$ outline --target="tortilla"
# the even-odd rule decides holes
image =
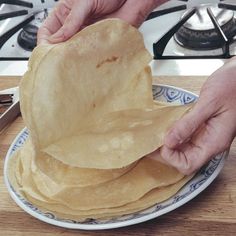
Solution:
[[[84,168],[94,166],[99,169],[108,168],[112,166],[114,168],[122,168],[124,164],[128,165],[136,161],[149,153],[153,152],[163,144],[164,136],[170,126],[184,114],[191,106],[165,106],[150,110],[128,110],[112,113],[98,120],[94,126],[91,125],[90,129],[86,132],[62,139],[57,142],[47,147],[44,151],[67,165],[79,166]]]
[[[174,106],[169,113],[156,112],[156,107],[152,98],[152,78],[150,68],[147,66],[152,57],[145,48],[142,36],[138,30],[121,20],[109,19],[97,23],[83,29],[68,41],[52,46],[38,46],[33,52],[29,62],[29,69],[23,78],[20,88],[20,94],[22,114],[31,135],[35,148],[70,166],[85,168],[108,169],[122,168],[136,161],[159,147],[163,143],[162,139],[168,127],[191,108],[185,106]],[[105,119],[115,112],[118,118],[122,115],[124,110],[127,114],[127,120],[123,127],[115,121],[109,128]],[[126,126],[133,122],[133,110],[140,110],[134,114],[145,116],[145,120],[139,121],[144,124],[142,129]],[[153,128],[158,124],[158,133],[154,132]],[[152,111],[159,116],[152,115]],[[148,127],[148,122],[153,124]]]
[[[125,174],[111,181],[91,186],[84,187],[76,186],[68,186],[57,183],[50,178],[47,174],[40,171],[34,161],[34,156],[28,154],[33,152],[28,152],[28,148],[21,149],[21,156],[24,167],[23,170],[21,182],[22,184],[21,191],[37,199],[37,195],[42,201],[42,196],[47,198],[49,203],[59,203],[72,209],[85,210],[115,207],[119,206],[138,200],[145,194],[154,188],[167,186],[176,182],[185,177],[175,169],[159,162],[158,159],[158,153],[153,154],[146,158],[142,158],[136,165]],[[77,176],[79,176],[80,169],[77,168]],[[89,168],[88,171],[93,172]],[[79,201],[75,200],[79,198]],[[154,155],[157,157],[153,158]]]
[[[55,45],[48,45],[38,46],[33,52],[29,62],[29,68],[22,81],[20,88],[20,94],[22,114],[30,134],[28,141],[10,158],[9,163],[8,177],[13,186],[27,199],[36,205],[59,214],[78,219],[109,217],[126,214],[143,209],[168,198],[179,190],[189,179],[172,167],[160,162],[161,158],[158,152],[153,152],[163,144],[163,138],[169,127],[192,107],[192,105],[183,106],[154,102],[152,96],[152,82],[151,71],[148,64],[152,58],[144,46],[142,37],[139,31],[121,20],[110,19],[99,22],[86,28],[66,42]]]
[[[39,182],[43,182],[39,179],[45,179],[45,183],[44,186],[51,192],[58,192],[62,189],[75,186],[78,187],[84,187],[91,186],[107,182],[116,179],[130,170],[136,165],[136,162],[126,167],[119,169],[111,169],[107,170],[95,169],[88,169],[73,167],[66,165],[44,153],[36,153],[33,146],[30,138],[28,138],[26,142],[22,148],[16,152],[17,168],[19,165],[23,166],[21,172],[17,171],[17,177],[18,181],[21,181],[19,175],[27,175],[26,179],[28,179],[31,171],[33,180],[34,179]],[[51,186],[47,181],[47,177],[51,184]],[[55,187],[59,187],[56,190]]]
[[[147,208],[153,205],[163,201],[174,195],[178,190],[192,178],[192,176],[186,176],[179,181],[174,184],[167,186],[153,189],[146,194],[141,198],[136,201],[118,207],[108,208],[103,208],[87,210],[79,210],[73,209],[62,204],[59,204],[54,202],[50,202],[46,197],[41,195],[39,191],[38,192],[36,187],[35,189],[38,196],[33,198],[32,194],[22,192],[22,196],[23,195],[32,203],[39,207],[45,211],[51,211],[55,213],[59,217],[63,217],[76,220],[84,220],[93,218],[94,219],[107,218],[119,216],[139,211]],[[19,186],[15,182],[14,188],[21,191]],[[14,179],[12,175],[10,178],[12,183],[14,183]],[[14,172],[9,170],[9,174]]]

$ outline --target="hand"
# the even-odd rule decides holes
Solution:
[[[215,155],[229,148],[236,134],[236,59],[234,58],[209,77],[205,84],[203,86],[200,93],[199,99],[193,109],[175,124],[168,132],[164,140],[164,145],[161,149],[161,155],[165,162],[175,167],[181,172],[185,174],[191,174],[197,170]]]
[[[122,19],[136,27],[140,26],[141,24],[152,10],[157,6],[167,1],[168,0],[62,0],[58,2],[55,8],[45,21],[41,27],[38,32],[38,43],[58,43],[67,40],[84,27],[93,23],[99,20],[107,18],[118,18]]]

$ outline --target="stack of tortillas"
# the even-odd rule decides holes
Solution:
[[[174,194],[188,181],[189,177],[185,177],[175,169],[159,162],[158,154],[150,154],[161,146],[167,129],[188,110],[191,106],[171,106],[154,102],[152,96],[152,79],[149,64],[151,58],[144,46],[142,36],[137,29],[119,20],[112,19],[99,22],[84,29],[66,42],[55,45],[40,45],[33,52],[29,62],[29,68],[22,81],[20,90],[21,110],[26,125],[30,133],[28,140],[10,161],[9,178],[14,187],[32,203],[42,208],[56,213],[61,216],[78,219],[111,217],[130,213],[143,209],[168,198]]]

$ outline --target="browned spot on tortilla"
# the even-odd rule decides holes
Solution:
[[[110,58],[108,58],[102,61],[96,65],[96,68],[98,68],[102,66],[103,64],[108,63],[114,62],[117,61],[118,57],[117,56],[113,56]]]

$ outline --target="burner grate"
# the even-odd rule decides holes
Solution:
[[[1,48],[10,37],[11,37],[18,31],[33,20],[34,19],[35,19],[34,15],[33,15],[29,17],[28,18],[21,22],[17,25],[6,32],[1,36],[0,37],[0,50]]]
[[[229,48],[233,41],[232,37],[228,37],[224,32],[218,22],[216,18],[209,8],[207,11],[209,16],[220,39],[220,45],[222,49],[222,53],[215,55],[201,55],[197,56],[193,55],[166,55],[164,54],[167,44],[176,33],[196,12],[196,8],[193,7],[184,18],[180,19],[168,32],[163,35],[160,39],[153,43],[153,47],[154,59],[216,59],[220,59],[229,58],[235,55],[230,54]],[[25,9],[0,14],[0,21],[19,16],[26,16],[28,17],[18,23],[0,36],[0,51],[7,41],[20,30],[22,29],[36,19],[39,11],[39,8],[36,13],[35,8],[35,2],[31,1],[13,0],[0,0],[0,4],[16,5]],[[164,15],[169,14],[189,8],[191,0],[179,0],[179,3],[174,6],[160,10],[155,11],[150,14],[146,20],[150,20],[154,18],[160,17]],[[235,1],[218,1],[220,2],[216,5],[220,8],[228,10],[236,11],[236,5]],[[4,53],[4,57],[0,57],[0,61],[13,60],[11,61],[20,60],[27,60],[30,58],[25,56],[29,55],[28,54],[21,57],[5,57]],[[42,7],[47,0],[37,0],[42,3]],[[41,8],[42,12],[45,8]],[[56,0],[53,1],[56,2]]]
[[[222,49],[222,53],[215,55],[185,55],[181,56],[177,55],[164,55],[165,49],[168,43],[171,39],[192,16],[197,13],[197,8],[193,7],[193,8],[189,10],[185,16],[181,19],[158,40],[153,43],[153,47],[154,59],[162,60],[163,59],[226,59],[235,56],[230,54],[230,45],[233,41],[233,37],[227,37],[222,29],[222,28],[213,13],[209,7],[207,9],[208,16],[209,16],[220,39],[219,45]],[[147,19],[148,20],[158,17],[165,14],[169,14],[173,12],[182,10],[187,8],[187,4],[183,4],[177,7],[173,7],[151,13]],[[226,1],[221,1],[217,5],[218,7],[223,9],[236,11],[236,7],[235,3]],[[180,2],[188,2],[188,0],[183,0]]]
[[[39,16],[43,11],[44,16],[44,20],[47,15],[47,10],[52,7],[53,3],[57,2],[59,0],[38,0],[38,2],[34,1],[12,0],[0,0],[0,5],[3,4],[7,6],[13,5],[18,7],[22,7],[22,10],[17,10],[0,14],[0,21],[26,15],[25,19],[19,22],[16,20],[17,23],[2,34],[0,36],[0,51],[12,36],[13,37],[18,31],[25,28],[28,29],[28,24],[32,29],[32,24],[35,29],[39,25],[33,25],[39,22]],[[31,32],[22,32],[25,34],[27,33],[27,41],[22,42],[25,44],[29,44],[29,40],[34,40],[33,42],[30,42],[30,45],[27,45],[27,51],[32,50],[34,46],[36,46],[35,40],[36,36],[37,32]],[[11,61],[22,60],[24,61],[29,59],[28,54],[25,56],[18,56],[18,55],[7,57],[0,57],[0,61]],[[18,43],[19,47],[23,45]],[[25,47],[20,50],[24,51]]]

